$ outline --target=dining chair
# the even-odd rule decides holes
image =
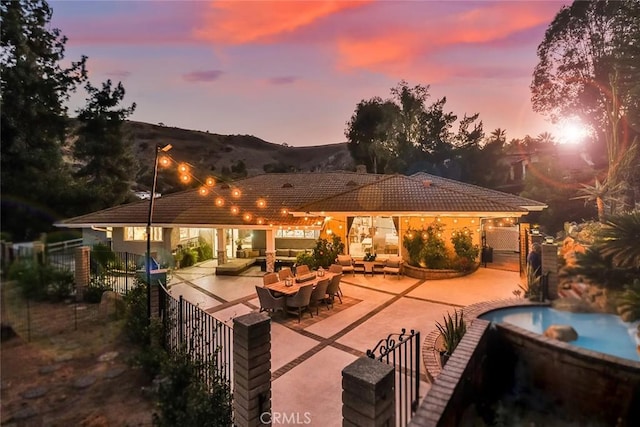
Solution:
[[[337,264],[341,265],[343,269],[343,273],[351,272],[355,277],[355,268],[353,264],[353,260],[351,256],[349,255],[338,255],[336,260]]]
[[[278,274],[276,273],[268,273],[263,276],[263,286],[278,282],[280,280]]]
[[[327,288],[326,293],[328,296],[328,300],[333,308],[333,302],[336,296],[338,297],[341,304],[342,302],[340,287],[340,281],[344,274],[337,274],[332,277],[329,285]]]
[[[284,267],[277,273],[280,281],[282,281],[286,279],[287,278],[292,277],[294,276],[292,270],[288,267]]]
[[[329,309],[326,296],[328,287],[331,282],[331,278],[319,280],[314,289],[310,298],[310,304],[316,307],[316,312],[318,316],[319,312],[319,307],[320,303],[324,303],[328,311]]]
[[[301,276],[307,274],[308,274],[311,272],[309,266],[304,264],[303,264],[296,266],[296,276]]]
[[[308,284],[300,287],[297,293],[292,296],[287,297],[285,302],[287,311],[293,314],[297,313],[298,317],[298,323],[300,322],[303,311],[308,311],[313,318],[312,312],[309,307],[312,291],[313,293],[313,284]]]
[[[285,297],[276,297],[272,295],[269,289],[255,285],[256,291],[258,296],[260,304],[260,312],[265,311],[271,314],[276,314],[274,313],[281,310],[284,314],[285,308]]]
[[[343,273],[343,267],[339,264],[332,264],[329,268],[329,272],[340,274],[338,273]]]

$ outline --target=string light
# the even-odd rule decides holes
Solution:
[[[202,186],[204,187],[200,187],[198,191],[201,196],[206,196],[209,192],[209,191],[206,187]]]
[[[248,222],[249,221],[250,221],[252,217],[250,213],[245,213],[243,217],[244,220]]]
[[[183,183],[188,183],[192,180],[191,179],[190,175],[184,174],[180,176],[180,181]]]
[[[178,165],[178,171],[182,174],[188,174],[189,172],[189,167],[186,163],[182,163]]]
[[[259,208],[265,208],[266,206],[266,201],[263,199],[258,199],[256,203]]]
[[[219,207],[220,207],[224,206],[225,202],[223,198],[221,197],[217,197],[215,200],[215,205]]]
[[[281,213],[282,215],[286,215],[288,214],[288,210],[286,208],[282,208],[284,209],[281,209]]]
[[[169,157],[167,156],[162,156],[159,160],[159,165],[164,168],[168,167],[171,163],[171,161]]]
[[[236,206],[232,206],[230,210],[233,215],[234,213],[234,215],[239,213],[239,208]]]
[[[208,187],[212,187],[215,186],[216,182],[216,180],[212,177],[207,177],[205,181],[205,183]]]
[[[233,197],[236,198],[240,197],[241,193],[239,189],[235,188],[237,189],[233,189],[232,194]]]

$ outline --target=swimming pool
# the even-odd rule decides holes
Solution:
[[[537,307],[516,307],[500,309],[483,314],[479,318],[499,323],[506,322],[533,332],[542,334],[551,324],[561,324],[570,325],[578,332],[578,340],[568,343],[587,349],[636,361],[640,361],[640,355],[636,349],[639,344],[637,337],[637,322],[633,323],[623,322],[618,315],[595,313],[576,313],[561,311],[548,307]]]

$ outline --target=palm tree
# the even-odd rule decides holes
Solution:
[[[598,248],[603,256],[611,258],[615,266],[621,268],[640,268],[640,211],[635,211],[630,213],[617,215],[609,218],[600,233],[601,240],[598,244]]]
[[[584,199],[586,204],[595,201],[597,208],[599,222],[604,223],[606,222],[606,205],[616,201],[622,189],[622,184],[610,184],[611,181],[605,179],[601,183],[597,177],[593,186],[584,184],[581,184],[583,188],[577,191],[580,194],[571,200]]]
[[[539,134],[536,139],[541,144],[545,146],[550,146],[555,144],[555,142],[554,138],[552,134],[548,132],[544,132],[540,134]]]

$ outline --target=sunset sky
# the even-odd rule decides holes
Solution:
[[[461,116],[480,112],[486,134],[499,127],[507,130],[507,140],[548,131],[557,136],[557,129],[531,109],[529,84],[537,61],[536,50],[550,22],[566,1],[279,1],[66,1],[50,1],[53,12],[52,24],[68,37],[67,59],[74,60],[87,54],[90,79],[95,86],[108,79],[122,81],[127,92],[125,103],[137,102],[137,109],[131,120],[223,134],[251,134],[270,142],[298,146],[319,145],[346,141],[344,130],[359,101],[377,96],[389,98],[391,88],[404,78],[410,85],[430,85],[431,102],[446,95],[446,109]],[[71,100],[71,112],[84,103],[83,90]]]

